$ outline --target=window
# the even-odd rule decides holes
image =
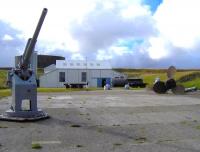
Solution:
[[[93,66],[93,63],[90,63],[90,66]]]
[[[80,66],[80,63],[75,64],[78,66]]]
[[[59,72],[59,82],[65,82],[65,72]]]
[[[75,64],[71,63],[70,62],[70,66],[73,66]]]
[[[86,82],[87,76],[86,72],[82,72],[81,80],[82,82]]]
[[[100,63],[97,63],[97,66],[100,66]]]

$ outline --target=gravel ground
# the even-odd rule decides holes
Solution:
[[[118,152],[200,152],[200,92],[191,93],[186,95],[174,95],[170,93],[163,95],[158,95],[153,92],[145,90],[109,90],[107,91],[89,91],[81,92],[38,94],[38,106],[50,114],[50,119],[34,122],[21,123],[0,121],[0,152],[33,152],[37,151],[44,152],[109,152],[113,151]],[[0,99],[0,113],[3,113],[10,106],[11,97]],[[39,149],[34,149],[35,144],[40,146]]]

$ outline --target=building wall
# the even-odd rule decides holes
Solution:
[[[56,70],[56,65],[55,64],[51,64],[51,65],[45,68],[44,69],[44,73],[47,73],[51,71]]]
[[[82,70],[77,70],[73,69],[75,70],[72,69],[68,70],[63,70],[66,72],[66,76],[65,74],[67,82],[70,83],[81,83],[80,78],[79,77],[81,76],[79,76]]]
[[[57,70],[53,70],[53,71],[46,73],[42,76],[40,78],[40,87],[60,87],[58,81],[57,77],[58,79],[58,74]]]
[[[77,83],[82,84],[87,82],[81,82],[82,78],[82,72],[86,72],[87,74],[87,81],[90,87],[97,87],[97,82],[98,84],[99,79],[106,79],[106,81],[111,81],[112,78],[116,76],[122,76],[123,74],[116,72],[111,69],[94,70],[90,69],[56,69],[56,70],[46,73],[42,76],[40,78],[40,87],[64,87],[64,83],[68,83],[70,84]],[[59,72],[65,72],[65,82],[59,82]]]

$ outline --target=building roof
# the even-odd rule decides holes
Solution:
[[[94,61],[78,60],[73,60],[69,61],[71,60],[66,61],[62,60],[56,60],[56,68],[69,69],[112,69],[111,64],[107,61]]]

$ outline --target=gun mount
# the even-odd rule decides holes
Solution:
[[[4,114],[0,115],[0,120],[21,121],[30,121],[42,119],[50,117],[48,115],[48,114],[37,108],[37,89],[36,76],[35,72],[31,69],[30,68],[30,63],[31,57],[34,52],[34,50],[40,30],[44,21],[45,17],[47,13],[47,9],[45,8],[44,8],[32,38],[29,38],[25,48],[25,50],[18,65],[15,68],[8,72],[8,83],[12,90],[12,103],[9,110],[7,110]],[[28,103],[28,107],[23,107],[23,105],[27,105]]]

